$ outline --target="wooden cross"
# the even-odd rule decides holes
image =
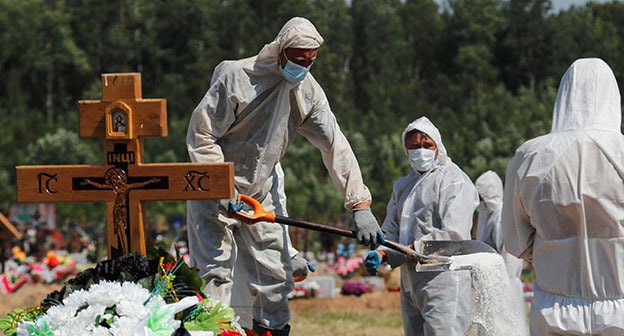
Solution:
[[[107,205],[107,227],[108,253],[110,258],[117,258],[130,251],[146,254],[141,201],[148,200],[226,199],[234,196],[233,163],[196,164],[186,163],[154,164],[143,164],[143,149],[139,138],[146,136],[167,136],[166,99],[142,99],[140,73],[102,74],[102,101],[79,101],[80,123],[80,136],[104,138],[105,166],[80,165],[50,166],[17,166],[17,202],[54,202],[105,201]]]
[[[0,271],[5,273],[5,263],[7,259],[6,253],[7,245],[7,241],[13,241],[21,239],[22,235],[19,231],[9,220],[9,219],[0,212]]]

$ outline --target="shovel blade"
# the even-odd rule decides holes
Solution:
[[[475,240],[438,240],[436,241],[423,241],[423,254],[428,255],[437,255],[450,257],[451,256],[479,253],[497,253],[496,250],[489,245],[483,242]]]
[[[433,255],[450,257],[459,255],[463,255],[477,253],[497,253],[495,249],[488,245],[480,241],[472,240],[440,240],[436,241],[424,241],[422,253],[426,255]],[[445,264],[417,264],[415,268],[416,272],[438,272],[447,271],[450,269],[451,263]],[[463,266],[453,269],[456,270],[470,270],[471,266]]]

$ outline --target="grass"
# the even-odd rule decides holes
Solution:
[[[403,331],[400,310],[378,311],[373,311],[369,310],[362,312],[348,311],[331,311],[319,312],[315,310],[304,310],[293,312],[291,317],[292,335],[297,336],[341,335],[376,336],[380,335],[389,336],[399,336],[403,335]]]

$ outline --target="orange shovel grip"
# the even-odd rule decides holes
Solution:
[[[269,212],[263,209],[262,205],[258,201],[251,197],[240,193],[237,202],[239,204],[244,203],[252,207],[253,211],[253,214],[249,214],[238,211],[234,213],[237,218],[248,223],[254,224],[261,221],[271,222],[275,222],[276,217],[275,213]]]

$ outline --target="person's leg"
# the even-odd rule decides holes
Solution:
[[[286,236],[287,232],[281,224],[261,222],[253,225],[241,226],[241,236],[245,243],[239,245],[240,263],[245,263],[245,275],[251,295],[255,298],[253,306],[253,314],[255,322],[264,327],[275,330],[287,327],[290,317],[287,295],[294,289],[294,282],[292,276],[292,270]]]
[[[421,312],[417,307],[415,293],[411,291],[405,291],[404,289],[405,287],[402,280],[401,285],[401,302],[402,320],[404,331],[405,336],[424,336],[424,325],[425,321],[422,317]]]
[[[188,201],[187,212],[187,226],[189,246],[189,264],[199,269],[200,276],[206,279],[206,286],[203,291],[211,298],[230,305],[232,285],[232,269],[237,259],[237,248],[232,232],[232,227],[237,222],[218,214],[218,203],[214,201]]]
[[[294,289],[294,283],[292,272],[291,258],[296,251],[291,247],[287,229],[283,224],[262,222],[252,225],[244,225],[240,227],[241,242],[239,246],[240,256],[239,261],[246,264],[246,274],[249,290],[255,300],[253,305],[254,331],[261,334],[267,329],[274,335],[288,335],[290,315],[287,295]],[[283,179],[275,171],[269,182],[271,186],[270,191],[265,198],[261,201],[263,208],[267,211],[282,215],[286,215],[285,202],[286,202],[282,184]]]
[[[463,335],[467,332],[471,318],[471,307],[472,299],[470,271],[447,271],[438,273],[435,277],[431,278],[421,289],[422,299],[421,311],[425,322],[424,331],[424,335],[428,336],[437,335]]]

